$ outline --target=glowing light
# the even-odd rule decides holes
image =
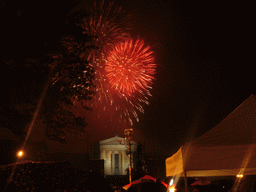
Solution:
[[[118,41],[122,40],[121,41],[130,36],[127,32],[131,28],[130,23],[128,19],[128,15],[122,9],[122,7],[116,6],[111,1],[108,5],[103,1],[98,4],[95,1],[93,6],[87,6],[87,12],[89,16],[83,18],[83,23],[82,21],[81,27],[86,31],[84,32],[93,37],[92,42],[89,43],[99,48],[97,50],[93,49],[91,53],[92,53],[93,61],[100,62],[100,58],[98,54],[105,52],[107,48],[108,48]]]
[[[171,179],[169,185],[172,186],[173,184],[173,179]]]
[[[243,174],[240,174],[236,175],[236,177],[241,178],[243,177]]]
[[[174,186],[172,186],[169,188],[169,192],[175,192],[176,190]]]
[[[171,179],[169,185],[169,189],[168,187],[169,191],[170,192],[175,192],[176,190],[174,183],[174,181],[175,180]]]
[[[146,90],[151,88],[152,81],[154,78],[153,76],[155,72],[156,64],[154,64],[154,58],[152,55],[153,51],[149,51],[150,47],[148,46],[144,46],[144,40],[138,40],[134,41],[130,39],[120,43],[116,44],[113,50],[108,53],[106,65],[105,69],[107,73],[107,77],[112,88],[115,88],[117,91],[128,94],[132,94],[136,92],[140,92],[142,90]]]
[[[92,108],[95,112],[99,109],[102,114],[95,115],[100,118],[106,108],[108,118],[116,119],[132,126],[134,120],[138,122],[139,118],[138,112],[144,113],[143,104],[149,105],[148,96],[152,96],[149,91],[152,87],[156,65],[154,62],[153,52],[150,50],[150,46],[145,46],[144,40],[132,40],[129,33],[131,26],[129,19],[129,15],[123,11],[121,7],[116,6],[112,3],[107,4],[103,1],[99,4],[95,2],[92,6],[86,6],[86,11],[89,15],[84,17],[78,25],[82,27],[85,33],[91,37],[89,42],[85,42],[84,47],[88,47],[83,50],[83,46],[78,46],[82,49],[79,58],[89,62],[93,70],[95,77],[93,81],[95,87],[91,87],[95,93],[90,101],[77,102],[75,97],[73,104],[77,107],[83,105]],[[86,86],[83,86],[85,80],[82,76],[90,72],[84,69],[82,74],[75,79],[75,82],[71,83],[71,89],[74,93],[79,92],[75,95],[80,97],[81,90],[86,90]],[[56,80],[66,80],[60,75],[57,76]],[[72,44],[68,47],[79,47]],[[91,49],[87,46],[96,47]]]
[[[81,26],[87,34],[93,37],[91,42],[89,44],[97,47],[97,49],[90,49],[86,59],[93,65],[95,72],[95,89],[96,93],[93,105],[97,107],[99,106],[111,103],[112,97],[111,92],[108,91],[108,86],[104,72],[105,56],[109,49],[116,43],[124,40],[130,37],[130,35],[127,31],[131,28],[129,20],[127,19],[128,15],[123,10],[122,12],[122,7],[114,6],[113,2],[107,4],[102,1],[99,5],[95,2],[93,6],[87,6],[87,12],[89,16],[83,18]]]
[[[81,26],[85,31],[84,32],[93,37],[90,43],[98,48],[88,50],[88,56],[87,60],[92,64],[95,71],[95,95],[89,104],[92,108],[94,107],[108,110],[108,112],[112,111],[113,113],[108,113],[112,118],[119,112],[119,121],[133,125],[133,120],[139,121],[137,110],[142,113],[144,112],[141,103],[145,103],[148,104],[148,96],[152,96],[148,90],[151,89],[152,81],[155,70],[154,58],[153,57],[149,46],[144,46],[144,41],[140,40],[135,41],[129,40],[131,35],[129,33],[131,26],[129,19],[129,15],[120,8],[112,3],[107,4],[102,1],[99,5],[95,2],[93,6],[87,6],[88,17],[83,18]]]
[[[94,82],[95,88],[95,94],[91,101],[88,101],[86,105],[88,105],[93,109],[97,108],[98,110],[104,109],[108,109],[108,116],[112,119],[116,119],[118,113],[119,123],[123,122],[125,127],[127,123],[131,125],[133,124],[133,120],[131,119],[130,114],[135,114],[135,109],[140,106],[136,106],[136,97],[128,99],[126,95],[124,95],[112,88],[107,77],[107,73],[105,69],[106,63],[108,62],[106,56],[109,55],[109,51],[112,50],[115,45],[126,40],[130,38],[129,32],[131,27],[129,16],[125,11],[122,11],[122,7],[116,6],[112,3],[107,4],[103,1],[99,4],[95,2],[93,6],[87,6],[88,17],[83,18],[81,26],[88,35],[93,36],[90,44],[97,47],[97,49],[88,49],[87,60],[91,63],[94,69],[95,73],[95,78]],[[139,120],[137,117],[133,117],[138,121]],[[105,114],[100,115],[96,115],[99,117]]]
[[[104,65],[104,71],[102,73],[107,80],[104,84],[108,86],[108,94],[104,94],[111,97],[111,105],[115,106],[120,114],[120,118],[132,125],[134,120],[139,121],[139,117],[137,111],[142,113],[144,112],[142,104],[149,104],[148,100],[148,96],[152,96],[150,93],[151,86],[153,83],[154,75],[156,68],[156,64],[154,64],[154,57],[152,56],[153,52],[151,51],[149,46],[145,46],[144,41],[139,39],[135,41],[131,39],[116,43],[107,53]]]
[[[24,151],[19,150],[21,151],[18,151],[17,155],[18,157],[22,157],[24,153],[22,152]]]

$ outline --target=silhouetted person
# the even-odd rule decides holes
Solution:
[[[141,187],[139,192],[150,192],[148,191],[153,192],[158,192],[158,188],[157,183],[153,182],[146,182],[144,183],[143,183]]]
[[[132,185],[128,188],[127,192],[138,192],[136,187],[133,185]]]

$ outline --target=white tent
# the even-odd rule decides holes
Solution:
[[[217,176],[231,176],[239,174],[248,175],[256,175],[256,101],[256,97],[252,95],[216,126],[201,136],[183,146],[172,156],[166,159],[166,176],[168,177],[176,175],[190,177]]]

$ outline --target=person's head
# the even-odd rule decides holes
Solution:
[[[159,178],[157,178],[156,181],[156,183],[161,183],[161,179]]]
[[[158,192],[158,188],[156,183],[154,182],[146,182],[144,183],[143,183],[141,187],[139,192],[150,192],[148,191],[153,192]]]
[[[128,188],[127,192],[137,192],[137,188],[133,185],[132,185]]]

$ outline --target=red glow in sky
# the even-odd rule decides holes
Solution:
[[[156,64],[154,64],[154,58],[152,55],[153,52],[149,50],[151,46],[144,46],[144,40],[138,40],[134,41],[130,39],[120,43],[116,44],[112,51],[111,50],[107,56],[107,60],[106,64],[105,69],[107,73],[107,78],[112,87],[119,92],[129,95],[133,93],[138,92],[142,89],[147,90],[152,83],[153,76],[155,72]]]

